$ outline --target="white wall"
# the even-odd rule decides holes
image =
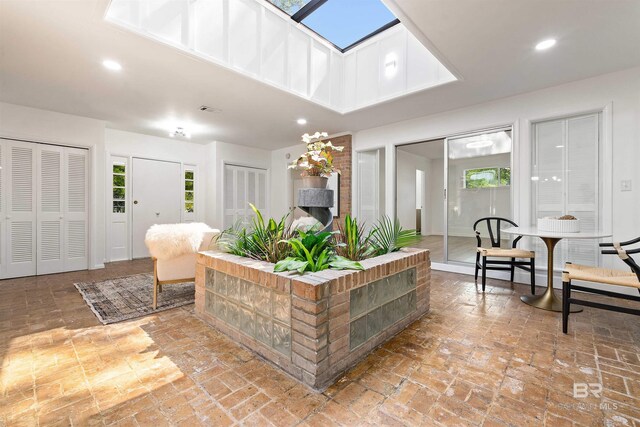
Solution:
[[[7,103],[0,103],[0,136],[36,142],[43,142],[71,146],[88,148],[90,161],[90,206],[89,219],[90,255],[89,268],[93,269],[103,267],[105,256],[105,192],[104,169],[105,161],[104,138],[104,122],[93,119],[26,107]]]
[[[398,144],[434,139],[481,129],[513,124],[514,128],[514,173],[512,177],[514,213],[514,219],[521,224],[532,223],[530,212],[530,183],[531,121],[605,109],[603,129],[603,139],[606,149],[612,152],[612,162],[604,167],[603,176],[613,178],[609,188],[605,188],[605,196],[611,197],[611,202],[605,205],[604,229],[613,231],[613,240],[618,241],[640,236],[640,169],[638,165],[640,153],[640,67],[481,104],[470,107],[356,132],[353,141],[354,150],[363,150],[385,146],[389,157],[393,156],[393,147]],[[622,192],[620,186],[622,180],[633,180],[632,191]],[[387,214],[395,215],[394,205],[387,202]],[[395,194],[394,185],[387,185],[387,197]],[[394,164],[388,160],[387,165],[393,168]],[[616,260],[607,259],[608,264]]]
[[[279,218],[286,214],[291,207],[295,206],[296,202],[293,197],[293,182],[291,172],[287,166],[305,151],[305,147],[303,143],[299,143],[294,145],[280,149],[271,151],[271,216],[274,218]]]

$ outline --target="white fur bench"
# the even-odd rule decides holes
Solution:
[[[157,294],[162,291],[162,285],[195,281],[196,256],[197,252],[209,249],[215,241],[220,232],[202,223],[188,223],[184,224],[161,224],[153,226],[146,232],[145,243],[154,261],[153,309],[157,309]]]

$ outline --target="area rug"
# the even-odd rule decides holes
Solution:
[[[162,293],[158,293],[158,306],[156,310],[152,309],[153,295],[153,275],[147,273],[97,282],[83,282],[74,284],[98,319],[104,324],[109,324],[123,321],[194,303],[195,291],[194,282],[188,283],[164,285]]]

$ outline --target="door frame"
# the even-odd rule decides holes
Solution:
[[[224,193],[226,188],[226,184],[225,171],[227,166],[231,166],[265,171],[266,175],[266,187],[265,202],[267,213],[265,216],[271,217],[270,192],[271,188],[270,183],[270,168],[259,167],[248,163],[222,160],[221,183],[221,217],[219,220],[224,229],[224,219],[226,210]]]
[[[449,174],[449,140],[458,139],[476,136],[488,133],[507,131],[511,131],[511,149],[509,158],[511,171],[513,171],[514,159],[514,130],[512,126],[501,127],[479,130],[474,132],[466,133],[444,138],[444,179],[443,183],[444,189],[444,243],[444,264],[456,265],[468,267],[469,263],[457,261],[450,261],[448,252],[449,244],[448,240],[449,234],[449,211],[448,207],[449,195],[449,188],[448,184]],[[510,213],[512,218],[515,218],[514,211],[514,178],[517,174],[511,173],[511,182],[509,190],[510,204]],[[497,278],[507,278],[509,274],[493,272]]]
[[[436,140],[444,140],[444,173],[443,192],[447,188],[448,170],[448,149],[447,140],[467,136],[471,136],[489,132],[510,129],[512,142],[511,159],[511,168],[515,164],[520,164],[519,129],[518,121],[504,122],[443,135],[441,134],[429,135],[413,140],[395,142],[385,145],[362,149],[356,151],[366,151],[377,148],[385,148],[387,158],[394,157],[387,161],[386,165],[394,169],[390,171],[385,170],[385,176],[392,176],[391,186],[386,186],[386,190],[391,189],[393,197],[388,197],[390,192],[387,192],[387,209],[386,214],[395,218],[397,214],[397,151],[398,147]],[[474,275],[474,267],[471,263],[447,262],[448,250],[447,240],[445,235],[444,245],[445,262],[432,262],[432,267],[437,270],[470,275]],[[517,175],[512,174],[511,180],[510,196],[512,201],[511,206],[511,215],[518,223],[520,212],[520,207],[513,203],[513,196],[519,191],[520,181]],[[488,271],[488,277],[500,279],[508,279],[508,273]],[[444,235],[448,229],[448,207],[445,199],[443,204],[444,214]],[[352,169],[357,168],[357,163],[353,162]],[[389,199],[393,199],[390,205]],[[358,182],[353,184],[357,186]]]
[[[180,164],[181,170],[181,174],[184,175],[185,168],[193,167],[195,172],[194,194],[196,199],[195,209],[194,222],[201,221],[204,205],[202,204],[201,179],[200,165],[182,161],[177,161],[166,158],[144,156],[105,151],[105,228],[106,232],[105,241],[105,262],[112,262],[111,257],[111,241],[112,223],[111,219],[112,209],[112,157],[118,157],[127,159],[128,170],[125,177],[125,186],[128,196],[125,197],[125,204],[127,227],[127,237],[128,244],[126,260],[133,260],[133,225],[132,208],[133,202],[132,198],[133,184],[132,175],[134,158],[146,160],[167,162]],[[181,214],[180,221],[184,222],[184,213],[183,209],[184,199],[184,190],[181,193]]]
[[[94,260],[97,250],[94,244],[100,240],[97,237],[97,211],[96,207],[97,203],[96,178],[94,172],[97,156],[96,146],[85,146],[61,142],[40,140],[39,138],[31,138],[27,139],[18,137],[6,136],[0,134],[0,140],[8,141],[10,145],[15,142],[85,150],[87,151],[87,191],[86,200],[87,204],[86,208],[87,232],[86,239],[87,261],[86,270],[104,268],[104,263],[100,260]],[[0,280],[6,279],[7,247],[0,245]],[[36,234],[35,238],[36,256],[36,276],[37,274],[37,255],[38,238],[37,216],[36,219]],[[2,180],[2,194],[7,194],[8,179]],[[37,169],[34,173],[34,184],[38,186]],[[35,204],[34,209],[37,209],[37,199],[38,195],[34,196]],[[3,162],[6,162],[7,156],[3,154]],[[4,224],[5,220],[3,219],[0,224]],[[40,192],[36,187],[36,193]],[[4,167],[4,171],[9,170]]]

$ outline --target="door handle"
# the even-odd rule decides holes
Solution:
[[[138,204],[138,201],[136,200],[135,199],[133,203],[135,204]]]

